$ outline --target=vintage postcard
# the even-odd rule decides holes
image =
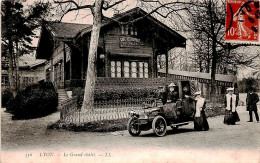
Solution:
[[[259,21],[259,0],[109,0],[1,0],[1,7],[1,158],[0,163],[65,163],[69,162],[154,163],[260,163],[260,129],[259,118],[260,72]]]

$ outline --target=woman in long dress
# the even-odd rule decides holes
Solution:
[[[205,99],[201,97],[201,91],[199,91],[194,94],[196,96],[195,99],[196,109],[194,119],[194,129],[197,130],[205,130],[203,131],[209,130],[209,125],[207,120],[206,117],[205,113],[206,103]]]
[[[239,117],[236,111],[236,108],[238,104],[238,100],[237,95],[234,94],[234,88],[228,88],[227,91],[228,92],[225,97],[225,106],[226,110],[225,111],[224,124],[231,125],[235,125],[236,122],[239,121]]]

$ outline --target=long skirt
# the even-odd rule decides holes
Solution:
[[[231,110],[226,110],[225,113],[224,120],[224,124],[231,125],[235,125],[235,121],[236,122],[240,121],[239,115],[238,115],[237,111],[233,112],[229,111]]]
[[[174,102],[170,103],[167,103],[165,104],[163,110],[164,108],[164,112],[166,116],[167,117],[175,119],[177,119],[177,112],[176,103],[172,103]]]
[[[199,131],[204,130],[209,130],[209,126],[208,122],[206,118],[205,112],[203,111],[201,111],[201,116],[199,117],[194,117],[194,129]]]

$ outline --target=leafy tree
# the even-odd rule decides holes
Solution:
[[[36,48],[31,45],[34,36],[36,36],[35,31],[41,24],[43,19],[47,16],[50,5],[50,3],[46,3],[36,2],[32,5],[25,8],[21,1],[15,0],[10,1],[2,1],[1,6],[2,14],[1,12],[2,20],[2,43],[4,48],[2,54],[8,58],[9,64],[9,82],[11,90],[15,92],[19,89],[18,72],[19,68],[18,61],[18,57],[24,54],[27,54],[31,52]]]
[[[205,71],[211,73],[211,95],[215,95],[215,89],[216,85],[215,76],[216,73],[227,73],[229,66],[234,68],[238,65],[257,66],[253,62],[255,58],[259,57],[259,54],[252,55],[252,53],[246,44],[236,44],[226,43],[224,39],[225,32],[225,15],[226,5],[226,1],[224,0],[215,1],[211,0],[204,0],[200,1],[196,1],[196,3],[188,4],[189,9],[188,11],[189,19],[183,21],[186,25],[188,31],[192,31],[193,35],[194,49],[194,60],[196,60],[200,66],[200,70],[205,69]],[[244,49],[245,51],[241,53],[241,49]]]

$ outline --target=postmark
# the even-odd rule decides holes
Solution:
[[[259,29],[259,18],[260,14],[259,9],[259,0],[227,0],[226,13],[226,27],[225,40],[226,42],[237,43],[245,43],[256,44],[260,44]]]

